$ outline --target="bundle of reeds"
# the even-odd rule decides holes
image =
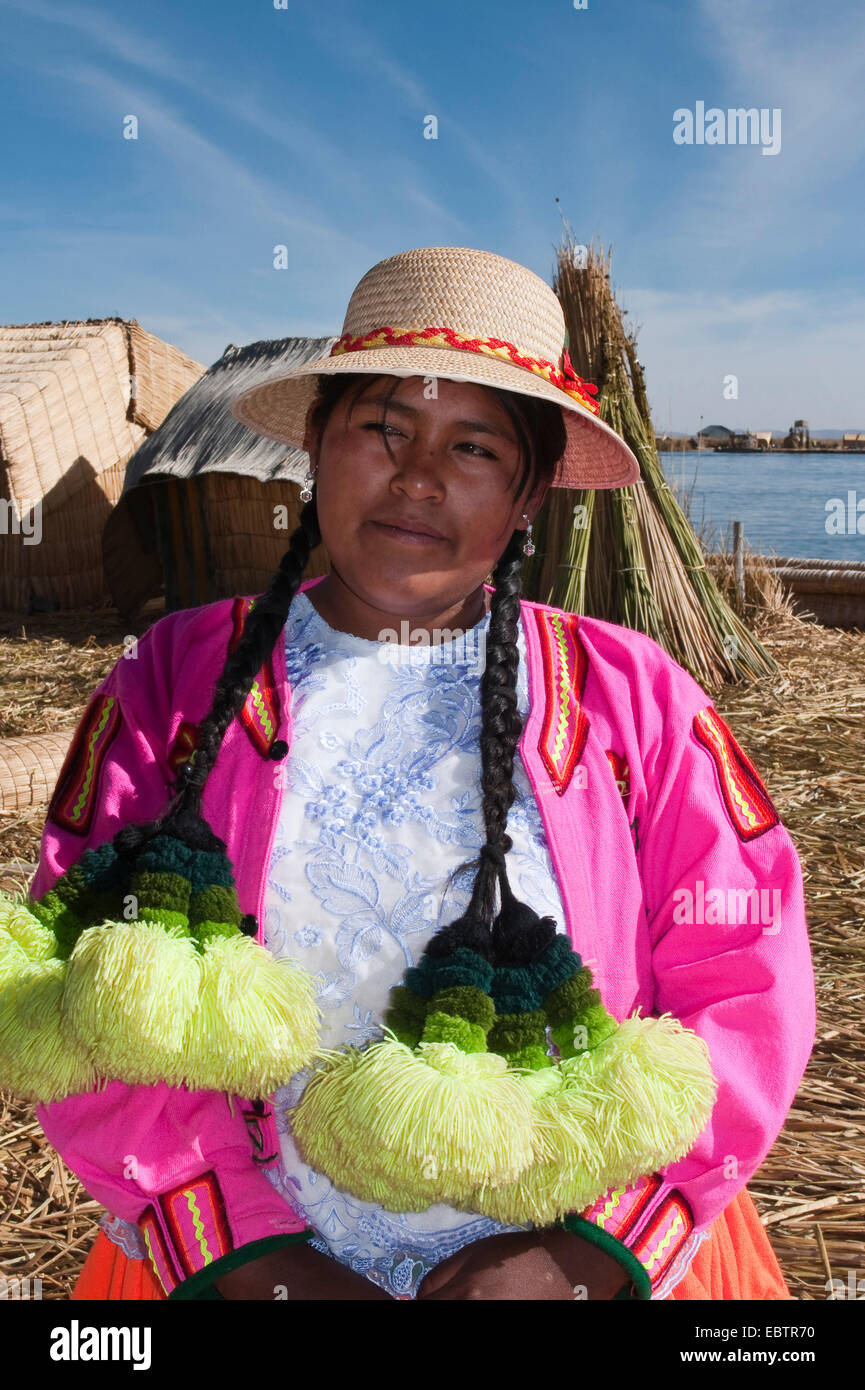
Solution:
[[[659,643],[702,684],[712,686],[763,675],[774,669],[774,661],[721,594],[707,566],[699,542],[665,478],[656,451],[654,434],[634,330],[628,330],[610,285],[610,253],[597,246],[580,247],[567,225],[552,282],[563,308],[571,360],[577,373],[598,386],[600,416],[624,438],[640,461],[642,477],[633,487],[600,491],[553,489],[536,521],[536,553],[524,566],[526,596],[641,631]]]

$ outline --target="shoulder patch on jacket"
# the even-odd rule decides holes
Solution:
[[[579,619],[576,615],[538,606],[533,609],[540,639],[544,677],[545,710],[538,748],[557,793],[564,794],[583,752],[589,728],[589,721],[582,707],[582,698],[588,666],[588,659],[579,637]]]
[[[58,781],[48,807],[47,818],[63,829],[82,836],[88,833],[92,822],[98,794],[100,774],[106,754],[121,725],[119,697],[102,692],[92,695],[77,728],[63,763]]]
[[[715,764],[725,805],[732,823],[743,842],[755,839],[779,823],[780,817],[755,767],[735,738],[729,727],[713,707],[707,706],[696,714],[693,721],[693,731],[699,742],[706,748]]]
[[[262,666],[252,685],[243,707],[238,716],[254,746],[262,756],[267,757],[276,738],[280,721],[280,705],[273,668],[272,659],[268,658]],[[232,633],[228,648],[228,656],[234,651],[241,638],[246,619],[257,600],[239,597],[234,600],[231,611],[232,623]]]

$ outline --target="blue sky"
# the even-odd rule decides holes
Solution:
[[[569,0],[331,3],[261,0],[149,0],[146,5],[0,0],[0,94],[6,138],[0,204],[1,320],[6,323],[122,315],[211,364],[228,344],[296,334],[337,334],[351,289],[374,262],[411,246],[446,244],[480,247],[514,258],[549,280],[562,226],[556,196],[577,237],[613,243],[613,281],[636,323],[657,428],[692,432],[703,421],[753,429],[784,428],[798,415],[819,428],[865,429],[865,301],[862,228],[865,211],[865,10],[853,0],[817,5],[811,0],[592,0],[580,11]],[[781,110],[779,154],[764,156],[761,145],[674,143],[674,111],[707,107]],[[276,244],[289,247],[289,268],[272,268]],[[137,116],[139,139],[123,139],[123,118]],[[438,140],[423,139],[424,116],[438,118]],[[724,378],[738,377],[738,399],[724,399]]]

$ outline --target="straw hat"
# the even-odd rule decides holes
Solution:
[[[326,357],[307,362],[274,379],[243,392],[232,402],[232,415],[257,433],[303,449],[306,415],[314,397],[317,374],[342,372],[436,377],[494,387],[550,401],[562,407],[569,439],[551,485],[566,488],[610,488],[630,485],[639,478],[639,462],[623,440],[598,417],[597,389],[574,374],[564,342],[565,326],[561,306],[553,290],[534,272],[507,258],[472,248],[444,246],[409,250],[379,262],[364,275],[351,296],[340,337]]]

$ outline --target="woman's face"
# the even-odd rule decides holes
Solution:
[[[525,529],[524,510],[532,521],[547,488],[527,481],[519,495],[514,490],[523,470],[517,439],[506,411],[486,387],[440,379],[402,378],[388,404],[386,425],[382,420],[384,397],[395,381],[390,377],[372,381],[351,407],[351,390],[335,407],[319,439],[308,429],[305,445],[316,468],[318,519],[334,572],[360,602],[389,616],[421,617],[438,615],[476,593],[499,559],[517,525]],[[410,534],[413,525],[437,532],[435,537]],[[385,432],[393,455],[385,446]]]

